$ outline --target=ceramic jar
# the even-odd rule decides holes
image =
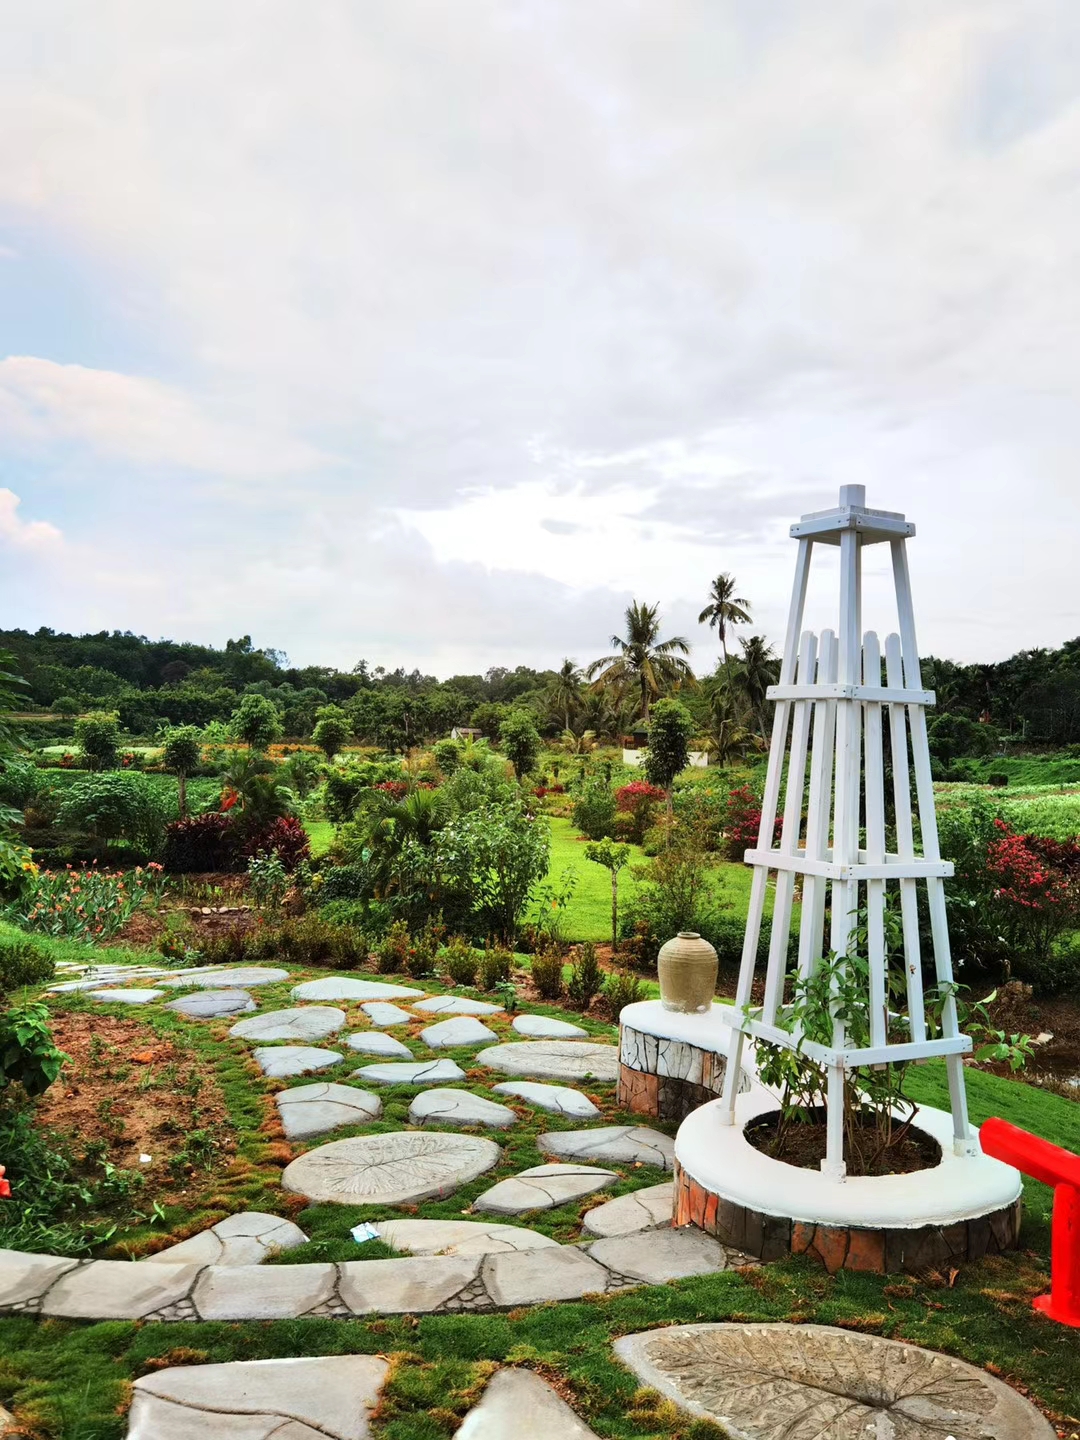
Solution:
[[[718,969],[718,957],[714,947],[696,932],[680,932],[677,936],[665,943],[659,951],[658,972],[662,1006],[667,1010],[685,1013],[703,1013],[710,1010],[715,992]]]

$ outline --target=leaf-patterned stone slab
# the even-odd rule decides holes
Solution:
[[[401,1131],[350,1138],[323,1145],[293,1160],[282,1173],[282,1186],[315,1201],[356,1205],[371,1204],[405,1204],[447,1195],[498,1164],[501,1149],[489,1139],[451,1132]]]
[[[777,1324],[714,1324],[680,1326],[623,1337],[615,1343],[616,1354],[645,1382],[687,1410],[721,1424],[734,1440],[949,1440],[1054,1440],[1054,1430],[1031,1404],[996,1378],[964,1362],[912,1345],[830,1327]]]

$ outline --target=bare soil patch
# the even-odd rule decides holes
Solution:
[[[859,1129],[857,1147],[845,1146],[845,1158],[849,1174],[875,1176],[910,1173],[935,1167],[941,1162],[941,1150],[936,1140],[921,1130],[899,1124],[894,1127],[892,1144],[882,1146],[871,1123],[868,1119]],[[782,1136],[779,1129],[780,1111],[773,1111],[757,1118],[746,1125],[744,1135],[749,1144],[771,1157],[793,1166],[817,1171],[826,1155],[827,1130],[824,1115],[815,1114],[807,1121],[790,1124]]]

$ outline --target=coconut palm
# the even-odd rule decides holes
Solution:
[[[684,657],[690,653],[686,639],[677,636],[659,640],[659,607],[635,601],[625,611],[626,636],[611,636],[614,653],[593,661],[586,671],[597,690],[612,690],[618,695],[635,694],[640,700],[640,719],[647,724],[652,701],[684,684],[696,685],[692,669]]]
[[[583,677],[580,669],[573,660],[566,658],[551,682],[547,698],[552,711],[561,719],[563,731],[571,729],[571,716],[576,710],[580,702]]]
[[[746,724],[749,714],[732,687],[725,683],[718,683],[708,698],[708,719],[706,732],[709,750],[718,765],[724,766],[741,757],[752,743],[753,738]]]
[[[711,584],[709,602],[699,615],[697,623],[705,623],[716,629],[722,648],[725,666],[728,659],[726,636],[728,627],[751,622],[750,601],[734,595],[736,583],[735,578],[727,572],[721,572]]]
[[[779,661],[771,647],[762,636],[752,636],[740,642],[742,654],[736,662],[734,677],[735,685],[744,698],[757,723],[762,737],[766,732],[766,689],[777,682],[779,670]]]

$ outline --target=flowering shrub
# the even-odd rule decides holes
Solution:
[[[139,908],[159,893],[160,865],[153,863],[130,872],[102,871],[95,866],[78,869],[69,866],[63,871],[42,870],[28,882],[20,899],[7,913],[7,917],[22,928],[51,936],[87,941],[103,940],[116,935]]]
[[[993,821],[996,834],[986,849],[986,869],[998,910],[998,925],[1011,950],[1026,952],[1038,963],[1047,959],[1055,941],[1080,923],[1080,847],[1074,842],[1062,842],[1016,831],[999,817]]]
[[[727,857],[732,860],[742,860],[745,849],[757,848],[762,812],[760,802],[749,786],[740,786],[733,789],[729,794],[725,838]],[[778,842],[782,827],[781,817],[777,816],[774,826],[773,845]]]
[[[619,788],[615,794],[616,811],[620,814],[629,815],[631,820],[629,827],[621,827],[626,833],[626,838],[640,845],[653,820],[653,813],[657,804],[666,800],[666,792],[661,788],[643,781],[635,781]]]
[[[388,780],[377,784],[371,787],[375,790],[386,794],[395,800],[401,800],[406,794],[408,787],[405,781]]]

